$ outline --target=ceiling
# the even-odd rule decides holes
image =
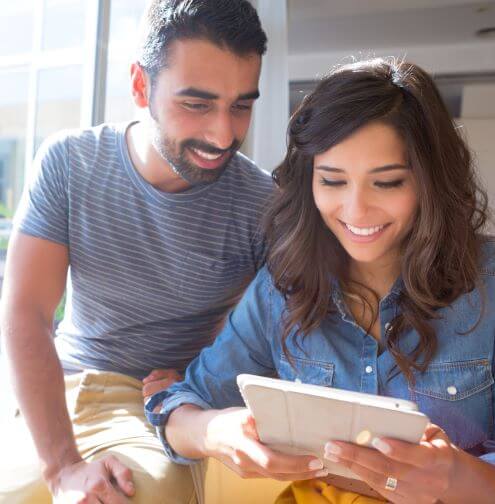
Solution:
[[[288,0],[289,30],[289,53],[293,54],[353,50],[369,50],[391,48],[403,48],[426,45],[430,45],[478,42],[482,40],[475,35],[477,30],[495,25],[495,1],[485,2],[466,0]]]

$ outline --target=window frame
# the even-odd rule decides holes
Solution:
[[[61,68],[72,66],[82,66],[82,90],[80,106],[80,116],[79,127],[86,128],[102,123],[104,119],[109,34],[110,26],[111,0],[83,0],[87,10],[85,18],[84,39],[81,47],[77,47],[58,49],[42,49],[45,16],[47,8],[47,0],[34,2],[33,21],[33,44],[30,52],[0,56],[0,72],[19,71],[26,71],[28,75],[28,93],[26,99],[27,116],[26,121],[24,161],[24,185],[28,178],[35,152],[34,152],[38,104],[39,76],[41,72],[48,69]]]

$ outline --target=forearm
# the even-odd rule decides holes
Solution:
[[[27,313],[27,310],[8,310],[12,313],[18,311],[16,315],[7,314],[2,317],[2,333],[9,364],[11,378],[20,408],[32,435],[39,456],[43,466],[44,477],[48,480],[63,467],[81,459],[77,450],[65,400],[65,389],[62,369],[53,342],[51,326],[35,315]]]
[[[493,502],[493,497],[495,494],[495,466],[486,462],[463,451],[460,452],[462,470],[459,473],[457,483],[451,485],[453,492],[448,495],[444,502],[447,504],[459,504],[467,502],[475,502],[481,504]]]
[[[188,403],[177,408],[171,413],[165,426],[165,436],[172,449],[180,456],[191,459],[198,459],[203,458],[208,455],[207,444],[206,440],[208,425],[211,420],[218,412],[217,410],[204,410]]]

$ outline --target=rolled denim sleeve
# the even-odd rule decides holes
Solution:
[[[479,458],[490,464],[495,465],[495,441],[492,440],[490,441],[485,442],[484,446],[488,453],[484,454]]]
[[[490,464],[495,465],[495,440],[491,439],[484,442],[484,449],[486,453],[479,458]],[[495,426],[495,386],[492,386],[492,395],[493,405],[492,410],[494,417],[492,422],[492,426]],[[492,362],[492,376],[495,376],[495,333],[493,337],[494,341],[494,346]]]
[[[148,421],[157,428],[158,433],[168,457],[175,462],[185,464],[193,464],[194,460],[184,458],[174,452],[165,438],[163,429],[172,411],[184,404],[192,404],[204,409],[220,409],[244,404],[236,383],[237,375],[243,373],[271,376],[275,373],[271,345],[269,339],[271,319],[271,292],[273,288],[269,274],[264,267],[258,274],[246,291],[238,305],[230,314],[223,329],[210,347],[204,349],[188,367],[183,381],[174,384],[170,387],[153,395],[146,404],[145,411]],[[160,413],[152,412],[161,403]]]
[[[179,464],[188,465],[198,461],[180,456],[172,449],[165,436],[164,427],[172,411],[184,404],[190,404],[195,405],[203,409],[211,409],[210,405],[204,401],[196,394],[192,392],[182,391],[180,387],[173,385],[170,389],[156,393],[150,399],[145,406],[146,415],[150,423],[155,426],[157,435],[163,446],[166,456],[170,459]],[[159,413],[154,413],[153,410],[158,404],[163,404]],[[179,389],[176,393],[171,390],[173,387]],[[180,386],[183,382],[176,385]]]

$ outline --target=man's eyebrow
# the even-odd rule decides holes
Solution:
[[[409,170],[410,167],[398,163],[396,164],[390,164],[373,168],[373,169],[369,170],[369,173],[377,173],[400,169],[403,170]],[[345,173],[345,170],[339,168],[322,165],[319,165],[314,168],[320,170],[337,173]]]
[[[214,100],[219,98],[219,95],[192,87],[188,88],[182,89],[175,93],[177,97],[178,96],[186,96],[203,99],[210,100]]]
[[[202,99],[209,100],[216,100],[220,98],[220,96],[216,94],[207,91],[192,87],[182,89],[175,93],[176,96],[184,96]],[[238,96],[237,100],[256,100],[260,95],[259,90],[255,90]]]
[[[238,100],[255,100],[259,98],[260,94],[259,90],[256,90],[248,93],[242,94],[238,96]]]

